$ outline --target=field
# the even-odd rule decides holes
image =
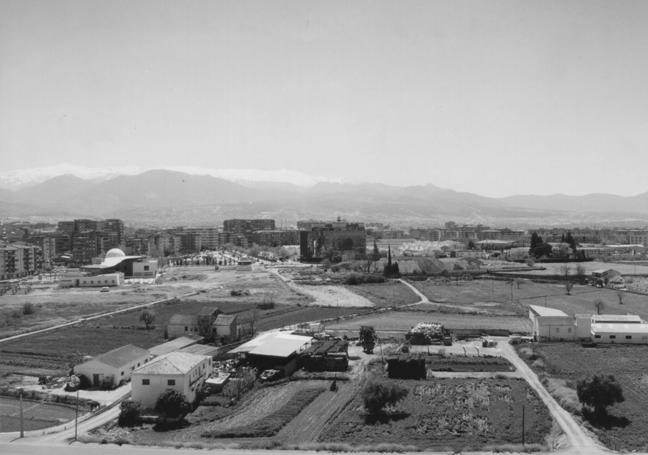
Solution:
[[[326,325],[326,329],[356,337],[361,326],[366,325],[373,326],[381,335],[390,334],[404,335],[411,327],[420,322],[439,322],[452,331],[463,329],[490,331],[509,331],[519,333],[529,333],[532,327],[528,318],[513,316],[493,316],[452,314],[435,312],[415,311],[417,307],[412,307],[412,311],[390,311],[365,316]]]
[[[648,415],[646,411],[648,404],[648,374],[645,369],[648,362],[648,346],[631,346],[627,345],[601,346],[594,348],[585,348],[578,344],[564,343],[534,345],[534,352],[541,357],[536,361],[535,368],[546,372],[551,377],[564,380],[568,386],[574,389],[577,381],[593,374],[613,374],[622,387],[625,401],[609,408],[609,413],[617,418],[610,428],[593,428],[597,436],[608,448],[624,451],[648,451]]]
[[[429,305],[430,308],[438,308],[447,312],[455,311],[496,315],[513,315],[528,316],[528,305],[537,305],[560,309],[570,315],[582,313],[589,314],[596,312],[594,303],[598,298],[604,302],[603,311],[608,314],[637,314],[648,320],[648,308],[645,304],[647,296],[623,292],[623,304],[619,305],[619,291],[583,285],[574,285],[570,295],[566,295],[564,283],[537,283],[524,279],[520,280],[518,284],[500,280],[477,280],[452,282],[443,285],[440,280],[431,279],[426,281],[413,281],[412,284],[431,300],[440,305]],[[427,308],[425,304],[420,308]]]
[[[397,281],[388,281],[384,283],[366,284],[362,284],[345,287],[349,290],[364,297],[372,302],[377,308],[399,306],[419,302],[419,298],[405,285]]]
[[[28,294],[8,295],[0,296],[0,338],[26,330],[32,330],[70,321],[86,315],[99,313],[176,296],[191,292],[200,291],[191,300],[210,303],[232,300],[231,290],[247,290],[250,295],[238,297],[237,302],[250,304],[266,301],[271,301],[288,305],[304,305],[312,302],[312,298],[295,292],[273,274],[263,270],[248,272],[229,270],[214,271],[212,267],[177,267],[166,270],[159,284],[149,283],[145,284],[137,283],[127,284],[104,293],[95,288],[60,288],[54,283],[34,284]],[[33,314],[23,315],[23,306],[29,302],[34,308]]]
[[[552,428],[552,419],[545,406],[522,379],[439,379],[423,381],[387,381],[399,383],[409,391],[408,396],[396,406],[396,411],[390,419],[369,420],[365,414],[360,396],[356,396],[345,410],[330,425],[320,437],[320,441],[346,443],[356,445],[388,443],[407,445],[415,445],[418,449],[431,450],[466,450],[506,444],[518,444],[522,442],[522,406],[525,405],[525,435],[527,443],[543,445]]]
[[[74,407],[55,404],[24,400],[23,402],[24,426],[25,431],[45,428],[69,421],[73,419],[75,415],[75,411]],[[19,400],[14,398],[4,397],[0,397],[0,432],[8,432],[19,431],[20,427],[19,410]]]
[[[589,262],[573,263],[567,263],[571,270],[571,274],[575,274],[575,269],[577,264],[580,264],[584,267],[585,275],[591,275],[592,271],[604,269],[613,269],[618,271],[623,275],[648,275],[648,266],[644,265],[637,265],[629,263],[599,262],[597,261],[587,261]],[[545,268],[545,270],[536,270],[528,272],[522,272],[526,275],[532,276],[555,275],[561,275],[562,273],[560,269],[565,264],[561,263],[537,263],[536,266],[540,266]]]
[[[429,371],[464,372],[505,372],[514,371],[515,368],[511,365],[509,361],[502,357],[459,356],[428,355],[425,359],[426,363],[426,367]]]

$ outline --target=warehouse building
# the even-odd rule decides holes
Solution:
[[[532,335],[535,340],[540,341],[557,341],[574,340],[576,336],[576,328],[575,319],[562,311],[557,309],[544,307],[535,305],[529,305],[529,317],[532,323]]]

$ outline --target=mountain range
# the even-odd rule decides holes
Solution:
[[[426,185],[400,187],[374,183],[356,184],[302,180],[300,184],[278,181],[241,180],[235,181],[207,175],[159,169],[130,174],[83,178],[71,174],[59,175],[31,185],[17,184],[12,189],[0,188],[0,218],[44,217],[49,218],[92,217],[118,217],[133,225],[151,225],[162,226],[215,224],[230,217],[272,217],[281,225],[292,225],[299,219],[331,219],[338,216],[351,220],[389,223],[396,226],[437,225],[449,220],[460,222],[489,224],[495,226],[526,227],[540,225],[642,225],[648,223],[648,193],[627,197],[605,194],[593,194],[582,196],[553,195],[549,196],[521,195],[499,198],[493,198]]]

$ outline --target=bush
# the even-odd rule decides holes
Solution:
[[[132,401],[123,401],[120,406],[120,414],[118,418],[118,425],[122,427],[131,427],[139,425],[141,422],[141,409],[140,404]]]
[[[383,413],[386,406],[393,406],[408,395],[408,390],[397,384],[391,384],[383,382],[369,381],[362,391],[362,397],[365,408],[369,414],[379,414]]]
[[[34,314],[35,310],[35,309],[32,303],[28,302],[27,302],[23,304],[22,311],[23,315],[29,315]]]
[[[600,418],[604,417],[607,413],[606,408],[613,405],[618,402],[623,402],[625,399],[621,387],[616,381],[615,377],[611,375],[606,376],[602,375],[595,375],[592,377],[578,381],[576,389],[578,398],[581,403],[589,407],[593,408],[595,417]]]
[[[407,358],[392,358],[388,359],[388,375],[390,378],[411,379],[425,379],[427,374],[425,359],[421,357],[417,358],[413,357]]]
[[[182,419],[185,415],[189,413],[191,409],[189,404],[181,393],[172,389],[168,389],[160,395],[155,406],[155,411],[166,418],[175,419]]]

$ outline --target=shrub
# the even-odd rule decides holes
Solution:
[[[155,411],[157,412],[166,418],[176,419],[177,418],[183,418],[186,414],[190,412],[190,404],[187,402],[182,394],[172,389],[168,389],[160,395],[155,406]]]
[[[30,315],[34,313],[35,311],[34,305],[32,303],[28,302],[27,302],[23,304],[22,311],[23,315]]]
[[[361,343],[363,347],[363,351],[368,354],[372,354],[375,346],[376,340],[376,335],[374,327],[370,326],[362,326],[360,330],[359,338]]]
[[[427,372],[425,361],[425,359],[421,357],[417,358],[413,357],[408,358],[392,358],[388,359],[388,375],[390,378],[413,379],[425,379]]]
[[[369,381],[362,391],[362,397],[365,408],[369,414],[378,414],[383,413],[386,406],[393,406],[408,395],[408,390],[397,384],[390,384],[383,382]]]
[[[141,424],[141,409],[140,404],[132,401],[123,401],[120,406],[120,414],[118,418],[118,425],[122,427],[132,427]]]
[[[607,414],[606,408],[613,405],[618,402],[623,402],[625,399],[621,387],[616,381],[615,377],[611,375],[606,376],[602,375],[595,375],[592,377],[578,381],[576,389],[578,398],[581,403],[594,409],[594,416],[600,418]]]

